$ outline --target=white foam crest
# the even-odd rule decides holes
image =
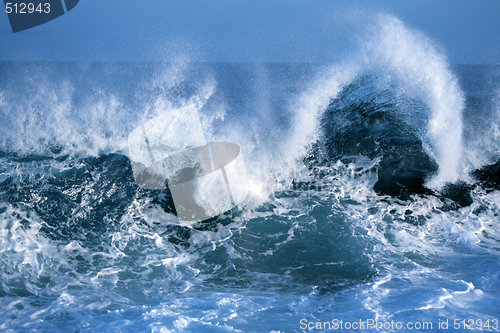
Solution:
[[[343,87],[354,79],[359,71],[359,66],[351,64],[347,64],[342,66],[333,66],[329,68],[327,72],[319,77],[292,105],[294,112],[294,120],[292,130],[288,140],[284,148],[288,153],[288,162],[291,162],[305,154],[309,145],[317,140],[321,132],[320,127],[320,119],[322,114],[326,109],[333,98],[341,91]]]
[[[90,155],[120,151],[126,151],[128,134],[142,122],[166,111],[188,105],[194,105],[199,111],[215,91],[216,85],[215,80],[210,76],[201,79],[196,77],[193,79],[188,72],[190,60],[181,58],[166,65],[159,65],[154,76],[137,85],[135,103],[127,102],[124,96],[102,89],[94,88],[93,94],[79,95],[72,81],[63,78],[57,83],[44,72],[52,69],[43,70],[25,78],[21,77],[12,90],[0,91],[0,132],[2,136],[0,143],[3,149],[26,153],[44,154],[50,152],[51,147],[62,148],[62,153],[72,153]],[[188,85],[193,92],[190,96],[178,96],[178,89],[181,84]],[[109,89],[113,89],[113,82]]]
[[[147,95],[153,94],[152,96],[148,96],[150,101],[144,107],[141,121],[148,118],[152,118],[161,114],[166,111],[189,105],[193,105],[199,110],[203,107],[216,90],[216,82],[212,76],[208,75],[201,80],[197,78],[191,78],[188,74],[191,65],[188,58],[176,58],[175,61],[166,65],[162,65],[151,81],[143,84]],[[177,87],[186,82],[195,87],[195,93],[188,98],[184,98],[176,96],[177,92],[173,91]]]
[[[429,122],[427,130],[427,136],[430,141],[430,152],[439,165],[439,173],[429,181],[427,185],[432,188],[439,188],[449,182],[454,182],[463,177],[461,169],[463,144],[462,143],[462,112],[464,108],[464,97],[457,80],[450,69],[445,56],[429,39],[420,32],[409,29],[400,21],[393,17],[384,16],[378,19],[374,27],[375,31],[365,42],[366,48],[366,55],[369,66],[383,66],[391,69],[402,79],[407,87],[416,91],[430,108]]]
[[[500,88],[498,88],[493,99],[494,115],[494,119],[491,124],[491,134],[490,146],[492,150],[491,154],[495,155],[496,158],[500,157]]]
[[[361,48],[348,63],[333,66],[313,83],[292,105],[294,114],[293,129],[282,149],[287,152],[289,163],[305,155],[308,146],[319,138],[320,130],[320,118],[332,99],[336,97],[343,87],[353,81],[357,76],[374,71],[379,73],[391,80],[397,80],[410,95],[422,98],[429,107],[430,111],[428,126],[424,131],[429,141],[423,144],[429,146],[428,152],[439,164],[439,173],[428,182],[428,186],[437,189],[449,182],[454,182],[465,177],[462,167],[462,111],[464,107],[464,98],[457,81],[451,71],[444,55],[431,41],[420,32],[409,29],[399,20],[391,16],[384,15],[376,19],[369,27],[371,32],[360,39]]]
[[[247,186],[249,193],[247,203],[251,208],[266,202],[273,193],[289,189],[291,179],[306,171],[300,160],[306,155],[309,145],[319,138],[321,132],[320,115],[327,107],[332,96],[339,92],[346,83],[353,79],[357,71],[347,66],[332,66],[326,73],[322,73],[306,91],[297,98],[289,101],[288,109],[292,110],[290,124],[291,128],[280,123],[273,122],[269,114],[270,108],[269,95],[259,90],[256,104],[257,109],[254,114],[233,124],[225,124],[224,133],[218,133],[218,139],[237,143],[241,147],[247,173]],[[265,85],[269,85],[261,67],[259,73],[259,82],[263,80]]]
[[[5,120],[2,129],[3,139],[1,143],[4,149],[27,153],[46,153],[50,146],[62,148],[64,152],[75,151],[93,155],[103,151],[120,149],[123,145],[123,126],[126,122],[127,113],[125,108],[117,97],[111,94],[99,93],[97,97],[86,102],[80,109],[76,109],[73,101],[75,90],[71,83],[67,81],[58,84],[44,80],[33,84],[31,91],[27,91],[23,99],[19,100],[19,94],[15,92],[3,92],[2,115]]]

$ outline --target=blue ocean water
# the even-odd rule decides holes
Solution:
[[[0,331],[11,332],[289,332],[341,330],[397,332],[407,329],[422,331],[499,331],[500,314],[500,191],[480,185],[469,172],[499,160],[500,66],[461,65],[452,67],[427,39],[394,21],[382,26],[376,43],[368,43],[362,53],[340,64],[289,64],[193,63],[183,58],[164,63],[0,62]],[[196,105],[207,139],[237,143],[241,147],[247,169],[249,194],[244,203],[232,211],[202,225],[180,226],[169,208],[165,191],[141,189],[135,184],[127,154],[127,135],[144,121],[184,105]],[[337,110],[377,110],[376,126],[391,143],[393,124],[403,124],[422,144],[423,150],[435,160],[440,169],[426,180],[426,186],[438,193],[446,183],[461,182],[471,185],[472,205],[451,208],[446,199],[436,194],[416,195],[403,199],[375,192],[380,154],[346,153],[311,170],[307,162],[315,153],[314,145],[329,140],[325,126],[337,131],[366,126],[366,113],[344,118]],[[363,141],[362,130],[348,133],[358,145]],[[323,118],[332,107],[335,118]]]

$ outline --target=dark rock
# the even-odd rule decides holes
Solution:
[[[459,182],[445,185],[441,192],[442,197],[446,198],[451,200],[452,202],[446,205],[451,209],[456,209],[462,207],[470,206],[472,204],[473,200],[470,194],[471,190],[472,190],[472,186],[462,181]]]
[[[378,180],[374,186],[374,190],[379,194],[385,194],[403,199],[407,199],[413,194],[429,194],[433,193],[423,185],[427,178],[438,170],[437,163],[422,151],[421,145],[413,144],[412,145],[395,147],[392,151],[386,152],[383,156],[378,169]]]
[[[434,195],[442,199],[446,209],[455,209],[469,205],[473,202],[470,194],[472,186],[462,182],[446,185],[438,194],[425,187],[425,182],[438,172],[438,163],[425,152],[422,139],[425,134],[419,131],[428,124],[426,105],[417,100],[406,100],[401,103],[393,88],[389,87],[382,89],[374,82],[378,79],[371,76],[366,76],[344,88],[337,98],[333,100],[325,112],[322,121],[324,136],[312,147],[311,152],[304,160],[309,166],[321,165],[362,155],[371,159],[380,158],[377,168],[378,179],[373,188],[380,195],[387,195],[408,201],[413,195]],[[500,161],[474,172],[475,177],[489,187],[500,188]]]
[[[484,187],[496,189],[500,189],[500,161],[493,164],[485,166],[477,170],[472,173],[477,179],[477,180],[481,182]]]
[[[407,200],[412,194],[429,194],[433,192],[424,187],[425,180],[437,172],[438,166],[436,162],[424,152],[423,146],[418,130],[408,124],[408,119],[400,112],[396,96],[389,90],[379,90],[375,87],[370,88],[370,82],[346,87],[337,99],[332,102],[326,111],[322,121],[324,132],[324,159],[330,161],[338,160],[346,156],[362,155],[371,158],[379,157],[381,160],[378,166],[378,180],[374,186],[374,190],[379,194],[384,194]],[[423,104],[414,103],[415,110],[406,114],[417,114],[424,118]],[[424,124],[426,120],[420,119],[420,123]],[[413,123],[419,123],[413,118]]]

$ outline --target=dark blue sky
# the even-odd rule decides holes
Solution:
[[[412,1],[390,0],[385,1],[327,0],[217,0],[207,1],[175,0],[80,0],[79,4],[70,12],[55,20],[29,30],[12,34],[6,13],[0,14],[0,60],[85,60],[135,61],[170,60],[174,57],[186,55],[192,60],[198,61],[291,62],[314,62],[327,63],[346,58],[355,47],[355,39],[364,33],[365,23],[380,13],[390,14],[402,20],[408,27],[422,31],[446,52],[451,63],[500,64],[500,0],[426,0]]]

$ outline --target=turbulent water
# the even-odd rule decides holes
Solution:
[[[3,332],[294,332],[334,328],[336,323],[363,331],[368,323],[379,322],[365,331],[401,331],[401,327],[432,331],[444,330],[444,322],[452,331],[500,331],[500,191],[473,178],[472,171],[500,160],[500,66],[450,66],[440,51],[424,36],[390,17],[365,37],[359,51],[344,63],[328,65],[294,64],[195,64],[181,58],[164,63],[66,63],[2,62],[0,66],[0,328]],[[167,191],[142,189],[135,184],[127,149],[127,136],[141,123],[167,111],[191,104],[197,108],[207,140],[237,142],[245,160],[249,193],[243,204],[226,214],[193,227],[179,225]],[[422,176],[421,192],[390,195],[377,190],[382,170],[399,155],[408,160],[400,168],[410,167]],[[442,194],[446,184],[465,183],[472,203],[456,205]]]

